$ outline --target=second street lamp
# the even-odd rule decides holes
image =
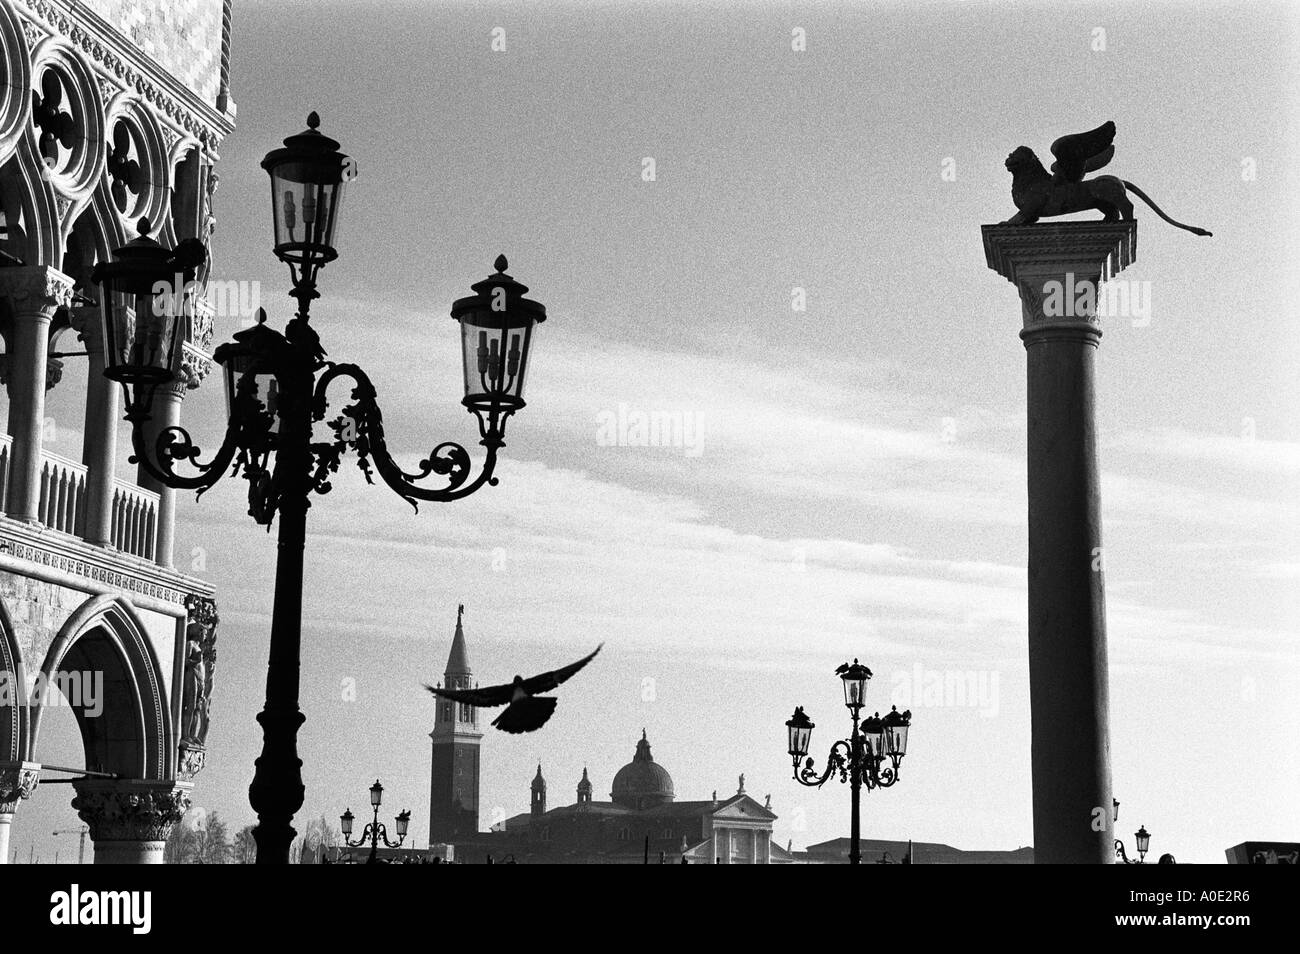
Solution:
[[[860,797],[863,786],[868,790],[892,786],[898,779],[900,762],[905,755],[911,711],[899,713],[896,706],[882,719],[878,713],[864,720],[859,720],[871,671],[855,659],[852,664],[842,664],[835,672],[842,680],[845,703],[851,714],[852,730],[849,739],[834,741],[828,756],[826,770],[819,775],[814,767],[814,760],[808,756],[814,724],[800,705],[786,724],[788,735],[788,752],[792,759],[794,779],[804,786],[821,787],[836,773],[842,782],[849,782],[851,791],[851,829],[849,859],[851,864],[860,864]]]
[[[340,818],[341,830],[345,844],[349,847],[362,847],[368,842],[371,848],[366,864],[377,863],[377,850],[380,840],[389,848],[397,848],[401,846],[409,830],[410,810],[404,810],[395,817],[395,829],[398,840],[395,844],[389,840],[385,826],[378,821],[378,813],[382,800],[383,787],[377,778],[370,790],[370,796],[373,812],[373,821],[367,824],[360,837],[355,842],[350,839],[355,817],[348,807]]]
[[[260,310],[257,323],[217,349],[213,357],[225,373],[229,417],[222,445],[207,462],[185,428],[164,426],[152,442],[145,438],[155,391],[176,379],[192,279],[207,254],[201,243],[188,239],[171,252],[150,238],[147,219],[139,223],[140,237],[95,268],[104,308],[107,377],[124,384],[127,420],[132,426],[133,460],[164,486],[203,492],[228,473],[242,473],[248,484],[248,513],[268,528],[279,517],[278,548],[265,703],[257,719],[263,728],[263,747],[248,794],[259,819],[255,831],[258,863],[287,863],[294,830],[291,823],[305,796],[295,738],[304,718],[298,706],[305,530],[312,494],[327,494],[345,453],[352,450],[368,483],[377,475],[415,508],[419,501],[450,502],[497,483],[494,473],[507,419],[525,406],[522,391],[535,326],[545,320],[545,306],[524,297],[527,288],[506,273],[507,259],[498,256],[494,274],[472,286],[473,295],[457,300],[450,311],[462,328],[465,407],[475,415],[485,458],[473,479],[471,455],[457,442],[438,443],[409,473],[396,463],[387,446],[375,389],[359,366],[329,361],[308,315],[320,269],[338,256],[334,244],[342,195],[352,166],[335,141],[319,133],[319,118],[312,112],[305,132],[288,138],[262,162],[271,179],[276,256],[289,266],[297,312],[281,333],[268,326]],[[350,379],[349,403],[331,414],[327,392],[337,378]],[[321,440],[312,433],[317,423],[330,432]],[[171,286],[180,277],[185,292]],[[431,476],[440,486],[423,485]]]
[[[1145,857],[1149,849],[1150,841],[1150,835],[1143,824],[1134,835],[1135,845],[1139,857],[1136,861],[1132,861],[1128,858],[1122,839],[1114,839],[1114,849],[1118,860],[1125,864],[1145,864]]]

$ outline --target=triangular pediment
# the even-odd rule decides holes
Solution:
[[[778,817],[770,810],[746,794],[738,794],[722,804],[709,815],[716,820],[728,820],[773,821]]]

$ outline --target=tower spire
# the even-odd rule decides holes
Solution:
[[[589,779],[587,767],[584,766],[581,780],[578,784],[577,789],[577,800],[579,805],[589,804],[592,799],[592,794],[593,786]]]
[[[447,685],[453,685],[451,677],[456,676],[465,677],[464,686],[468,687],[469,683],[468,678],[472,673],[468,658],[466,639],[464,634],[463,623],[464,604],[459,604],[455,631],[451,648],[446,667]]]
[[[531,814],[536,815],[546,814],[546,783],[542,774],[542,769],[539,761],[537,773],[531,784]]]
[[[477,707],[440,699],[435,709],[432,756],[429,835],[431,843],[451,842],[458,838],[477,834],[479,821],[479,748],[482,736],[478,729]],[[473,683],[463,626],[464,604],[459,604],[455,631],[444,678],[444,686],[455,689],[470,689]]]

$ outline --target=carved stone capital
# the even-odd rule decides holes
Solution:
[[[211,370],[213,363],[211,357],[186,343],[183,347],[181,367],[177,379],[186,389],[197,389],[203,380]]]
[[[190,327],[187,342],[200,352],[206,352],[211,349],[215,331],[215,308],[213,302],[204,294],[198,294],[193,301],[193,308],[190,318]]]
[[[1022,340],[1044,333],[1101,337],[1100,325],[1096,313],[1099,286],[1135,261],[1136,221],[1117,222],[1065,222],[1024,225],[986,225],[981,228],[988,266],[1016,285],[1022,304]]]
[[[103,841],[165,841],[174,825],[181,819],[190,806],[190,786],[166,781],[82,779],[72,783],[76,793],[71,805],[89,828],[91,837],[97,843]]]
[[[38,783],[40,768],[39,764],[26,762],[0,763],[0,814],[12,814],[16,811],[19,801],[31,797]]]
[[[35,316],[50,319],[59,308],[70,306],[73,295],[73,279],[54,268],[42,266],[24,266],[0,269],[0,295],[9,299],[16,317]]]

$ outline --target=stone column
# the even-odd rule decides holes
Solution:
[[[88,479],[84,538],[90,543],[103,546],[112,544],[112,510],[117,444],[117,426],[120,415],[121,389],[119,384],[104,377],[105,360],[101,314],[97,306],[73,307],[70,312],[71,323],[86,348],[88,356],[88,384],[82,462],[88,467]]]
[[[39,777],[39,765],[35,763],[23,762],[0,763],[0,865],[9,864],[9,841],[12,822],[20,801],[30,797],[37,785]]]
[[[1098,286],[1135,260],[1136,222],[1090,222],[983,226],[987,265],[1017,286],[1022,304],[1022,339],[1027,352],[1028,450],[1028,637],[1031,707],[1034,850],[1037,863],[1112,863],[1113,831],[1108,718],[1108,676],[1101,546],[1101,519],[1094,411],[1094,364],[1101,333],[1095,309]]]
[[[87,825],[94,844],[94,864],[164,864],[164,845],[174,825],[179,822],[190,805],[190,784],[168,781],[82,779],[72,783],[76,793],[71,805]]]
[[[52,268],[38,266],[0,269],[0,295],[9,299],[13,316],[12,352],[7,363],[10,404],[8,428],[13,441],[6,509],[9,516],[32,523],[38,522],[40,479],[50,324],[56,311],[71,304],[73,279]]]

